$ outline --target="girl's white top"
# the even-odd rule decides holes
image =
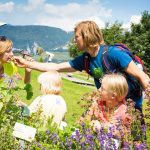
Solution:
[[[52,117],[53,115],[53,123],[57,123],[58,127],[59,126],[64,117],[66,112],[67,112],[67,108],[66,103],[62,97],[58,95],[41,95],[43,96],[39,96],[31,103],[29,107],[30,113],[34,113],[38,111],[40,108],[42,111],[41,116],[39,117],[43,117],[45,121],[46,124],[46,122],[48,118],[48,117]]]

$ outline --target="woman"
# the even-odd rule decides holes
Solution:
[[[9,39],[8,39],[4,36],[0,36],[0,78],[2,77],[5,72],[4,73],[4,68],[3,66],[4,64],[9,62],[14,59],[14,56],[12,51],[13,45],[12,41]],[[30,79],[31,69],[26,68],[25,70],[25,74],[24,83],[29,83],[30,81]]]
[[[89,69],[89,74],[94,78],[95,84],[97,88],[100,88],[100,84],[99,80],[103,75],[107,73],[107,72],[102,63],[101,59],[102,55],[102,51],[104,47],[104,40],[100,29],[96,23],[92,21],[83,21],[79,23],[75,27],[74,31],[75,35],[75,41],[78,48],[80,50],[84,52],[83,54],[68,62],[60,63],[59,64],[53,63],[48,63],[30,62],[23,59],[19,57],[15,57],[16,63],[18,66],[23,67],[27,67],[41,71],[45,71],[54,70],[61,72],[63,71],[72,72],[79,70],[79,71],[86,70],[85,59],[85,55],[89,55],[90,56]],[[138,82],[139,84],[138,83],[138,88],[142,88],[144,90],[148,89],[150,80],[147,74],[146,74],[136,66],[136,65],[130,56],[122,51],[120,51],[117,47],[111,46],[108,49],[108,57],[113,65],[115,66],[118,71],[119,68],[119,72],[123,72],[126,76],[127,82],[128,82],[129,90],[127,97],[128,98],[130,98],[134,100],[136,104],[136,108],[137,108],[141,109],[142,103],[142,92],[136,92],[136,88],[137,86],[135,86],[134,81]],[[100,73],[95,73],[98,72]]]

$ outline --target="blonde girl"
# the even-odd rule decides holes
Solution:
[[[100,98],[98,101],[94,101],[88,113],[89,113],[90,116],[94,116],[95,119],[100,121],[100,124],[104,126],[108,126],[116,122],[118,120],[116,119],[121,119],[124,123],[128,123],[123,121],[127,120],[125,119],[130,119],[129,115],[127,113],[127,106],[125,100],[125,98],[128,92],[128,85],[126,80],[124,76],[120,74],[108,74],[103,77],[101,84],[102,84],[100,89],[99,90],[100,94]]]
[[[40,109],[42,109],[41,118],[42,120],[44,117],[44,124],[48,123],[47,122],[47,119],[53,117],[53,123],[55,123],[59,126],[61,122],[64,118],[67,111],[67,107],[65,102],[63,98],[59,95],[61,91],[61,89],[62,83],[61,78],[58,72],[54,71],[51,71],[43,73],[38,77],[38,81],[40,85],[41,89],[41,91],[42,95],[37,97],[34,101],[30,104],[29,109],[31,113],[36,112]]]
[[[8,39],[4,36],[0,36],[0,75],[2,78],[2,75],[4,72],[3,64],[9,62],[7,61],[11,61],[10,60],[13,56],[12,49],[13,45],[12,41]]]

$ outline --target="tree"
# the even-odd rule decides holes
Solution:
[[[122,42],[124,39],[123,28],[121,28],[122,24],[117,22],[117,20],[114,24],[110,25],[110,23],[106,23],[105,27],[106,28],[102,30],[103,35],[105,43],[105,44],[110,45],[116,43],[122,43]]]
[[[121,29],[122,24],[117,22],[117,20],[114,24],[106,23],[105,27],[102,31],[104,37],[105,43],[106,44],[108,45],[116,43],[123,43],[127,45],[131,50],[132,51],[136,52],[136,54],[140,56],[144,62],[149,72],[150,56],[149,57],[150,49],[150,15],[148,11],[144,11],[142,14],[142,16],[141,20],[139,24],[131,24],[131,31],[124,31],[122,27]],[[75,44],[72,40],[68,46],[69,52],[71,57],[74,57],[79,55],[80,53]]]
[[[111,25],[108,23],[106,23],[106,28],[102,30],[103,36],[104,36],[105,44],[109,44],[108,45],[116,43],[122,43],[122,42],[124,38],[123,29],[121,28],[121,24],[116,21],[115,23]],[[69,44],[68,47],[69,53],[71,58],[72,56],[73,58],[81,54],[82,53],[83,53],[82,51],[78,50],[76,44],[74,43],[74,39],[72,39]]]
[[[74,58],[75,57],[83,53],[83,52],[78,49],[74,41],[74,39],[71,39],[70,43],[68,45],[68,49],[70,57]]]
[[[37,47],[37,52],[36,50],[37,55],[41,55],[44,51],[45,50],[41,47]]]
[[[148,11],[144,11],[142,14],[142,16],[141,20],[139,24],[133,24],[132,22],[131,27],[131,32],[126,32],[125,34],[125,38],[124,43],[128,43],[128,46],[140,56],[144,62],[148,69],[149,71],[150,57],[149,55],[150,51],[150,15]]]

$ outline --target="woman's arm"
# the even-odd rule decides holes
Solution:
[[[137,79],[141,84],[144,90],[147,88],[149,83],[150,79],[147,74],[146,74],[136,66],[136,64],[132,61],[131,61],[128,66],[125,70],[125,72],[126,72]]]
[[[55,70],[59,72],[72,72],[77,71],[73,68],[72,68],[70,64],[68,63],[70,62],[65,62],[57,64],[58,63],[42,63],[34,61],[35,62],[28,61],[20,57],[16,56],[14,57],[15,59],[15,63],[18,67],[29,68],[34,69],[39,71],[43,71],[43,72],[51,70]]]

